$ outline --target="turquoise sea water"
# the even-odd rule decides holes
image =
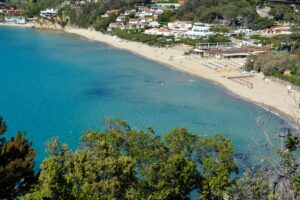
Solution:
[[[266,128],[276,136],[280,128],[287,125],[277,116],[268,114],[261,108],[255,105],[244,101],[230,94],[222,88],[206,80],[199,79],[181,72],[174,70],[124,51],[113,48],[105,44],[92,42],[77,36],[55,32],[36,31],[31,29],[0,27],[0,113],[8,124],[9,134],[13,134],[19,130],[26,130],[29,139],[33,141],[34,146],[37,150],[37,163],[41,161],[44,156],[44,143],[55,135],[73,148],[77,146],[82,132],[90,128],[101,129],[104,118],[119,117],[128,121],[132,127],[142,129],[152,126],[158,134],[162,134],[174,127],[186,127],[191,130],[206,135],[223,134],[232,140],[237,152],[254,155],[269,154],[260,144],[266,143],[262,130],[258,125],[257,121],[264,120]]]

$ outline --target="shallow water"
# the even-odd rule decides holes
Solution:
[[[206,80],[199,79],[121,50],[112,48],[105,44],[92,42],[77,36],[56,32],[35,31],[31,29],[0,27],[0,83],[1,87],[0,100],[0,112],[9,126],[9,134],[13,134],[19,130],[26,130],[29,139],[31,139],[38,153],[37,158],[39,164],[44,157],[44,142],[57,135],[62,141],[68,143],[73,149],[77,146],[82,132],[90,128],[101,129],[104,118],[118,117],[128,121],[132,127],[142,129],[152,126],[158,134],[162,134],[174,127],[186,127],[191,130],[206,135],[213,135],[220,132],[231,139],[237,152],[250,154],[253,160],[269,153],[261,144],[265,144],[265,138],[262,130],[258,125],[257,121],[265,122],[264,126],[272,134],[271,138],[276,137],[280,128],[286,126],[285,122],[275,115],[266,113],[262,108],[233,96],[222,88]]]

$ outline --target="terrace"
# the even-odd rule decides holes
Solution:
[[[233,43],[229,42],[224,42],[220,43],[198,43],[196,46],[197,49],[211,49],[220,48],[224,48],[233,47]]]

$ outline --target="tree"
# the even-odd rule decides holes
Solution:
[[[166,23],[171,21],[175,15],[176,13],[174,11],[170,11],[169,10],[165,11],[161,14],[158,16],[158,21],[161,23]]]
[[[221,22],[227,22],[228,25],[233,26],[241,26],[255,28],[265,28],[269,26],[273,21],[266,18],[260,18],[256,12],[255,8],[257,5],[261,5],[261,1],[257,0],[210,0],[187,0],[185,4],[179,8],[177,14],[177,18],[185,19],[190,20],[197,21],[201,21],[209,23],[212,22],[217,22],[221,20]]]
[[[4,137],[7,127],[5,123],[0,116],[0,180],[0,199],[14,199],[28,192],[36,181],[36,175],[34,171],[34,167],[35,165],[34,160],[36,152],[32,147],[32,143],[26,140],[26,134],[18,132],[15,137],[11,137],[9,141]]]
[[[174,200],[189,199],[192,191],[204,192],[202,190],[209,191],[215,196],[224,194],[231,183],[230,175],[235,167],[231,143],[222,136],[218,136],[214,138],[204,137],[190,133],[185,129],[174,129],[162,139],[150,128],[146,131],[134,130],[125,122],[121,120],[109,120],[104,131],[88,130],[82,137],[80,148],[73,152],[66,145],[58,143],[58,138],[48,144],[49,157],[45,159],[41,167],[41,172],[38,183],[33,191],[25,196],[25,199],[144,199],[157,199]],[[209,177],[209,173],[218,181],[213,184],[205,184],[212,181]],[[204,164],[210,158],[212,168]]]
[[[197,171],[195,163],[191,160],[187,160],[184,155],[176,154],[172,155],[165,160],[158,164],[151,167],[144,180],[143,183],[145,185],[144,189],[151,191],[151,196],[153,199],[176,200],[183,200],[190,199],[190,194],[193,190],[198,188],[201,182],[201,177],[199,172]]]
[[[136,176],[133,167],[134,161],[129,157],[125,156],[115,157],[115,153],[104,140],[99,146],[92,149],[88,148],[82,151],[78,151],[74,153],[71,152],[66,145],[59,143],[57,137],[52,143],[48,143],[48,148],[49,158],[45,159],[41,167],[41,174],[39,178],[39,183],[33,192],[25,196],[25,199],[131,199],[139,192],[134,192],[136,187]]]
[[[234,154],[232,143],[221,135],[217,135],[213,138],[204,138],[200,143],[199,147],[200,147],[198,151],[203,155],[203,182],[201,192],[201,196],[205,199],[215,199],[215,198],[219,199],[226,195],[226,191],[229,186],[233,183],[230,177],[233,172],[238,172],[238,169],[235,163],[235,159]]]
[[[273,192],[271,184],[266,175],[266,174],[261,173],[257,172],[252,176],[251,177],[249,173],[244,173],[244,177],[237,179],[235,183],[228,189],[229,199],[234,200],[247,199],[260,200],[275,199],[276,195]]]

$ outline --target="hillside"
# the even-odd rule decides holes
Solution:
[[[269,27],[278,22],[291,22],[296,24],[300,24],[300,15],[297,11],[297,6],[291,7],[291,4],[271,3],[267,3],[263,0],[186,0],[184,5],[170,15],[171,19],[190,20],[211,23],[222,23],[234,27],[241,26],[253,29],[261,29]],[[73,20],[74,24],[83,27],[87,27],[93,25],[97,18],[103,14],[108,10],[113,8],[124,9],[132,7],[138,3],[149,4],[154,1],[148,0],[102,0],[97,2],[90,1],[76,9],[76,11],[69,13],[74,19],[74,17],[79,19]],[[9,0],[8,2],[12,5],[26,8],[28,16],[34,16],[38,15],[40,10],[51,7],[58,7],[64,3],[64,0],[37,0],[29,2],[26,0]],[[255,8],[260,7],[265,4],[271,8],[270,15],[274,18],[260,17],[257,13]],[[73,0],[69,0],[70,4],[78,4],[79,1]],[[84,19],[84,22],[80,22],[79,18]]]
[[[177,15],[178,18],[191,20],[195,21],[212,22],[224,22],[231,26],[245,26],[249,28],[255,29],[259,29],[267,27],[275,23],[281,23],[285,22],[297,24],[300,24],[299,5],[293,4],[285,4],[277,2],[272,2],[261,0],[212,0],[214,1],[206,0],[188,0],[185,4],[179,11]],[[259,16],[256,11],[256,8],[264,6],[266,4],[270,9],[270,13],[271,18],[264,18]]]

